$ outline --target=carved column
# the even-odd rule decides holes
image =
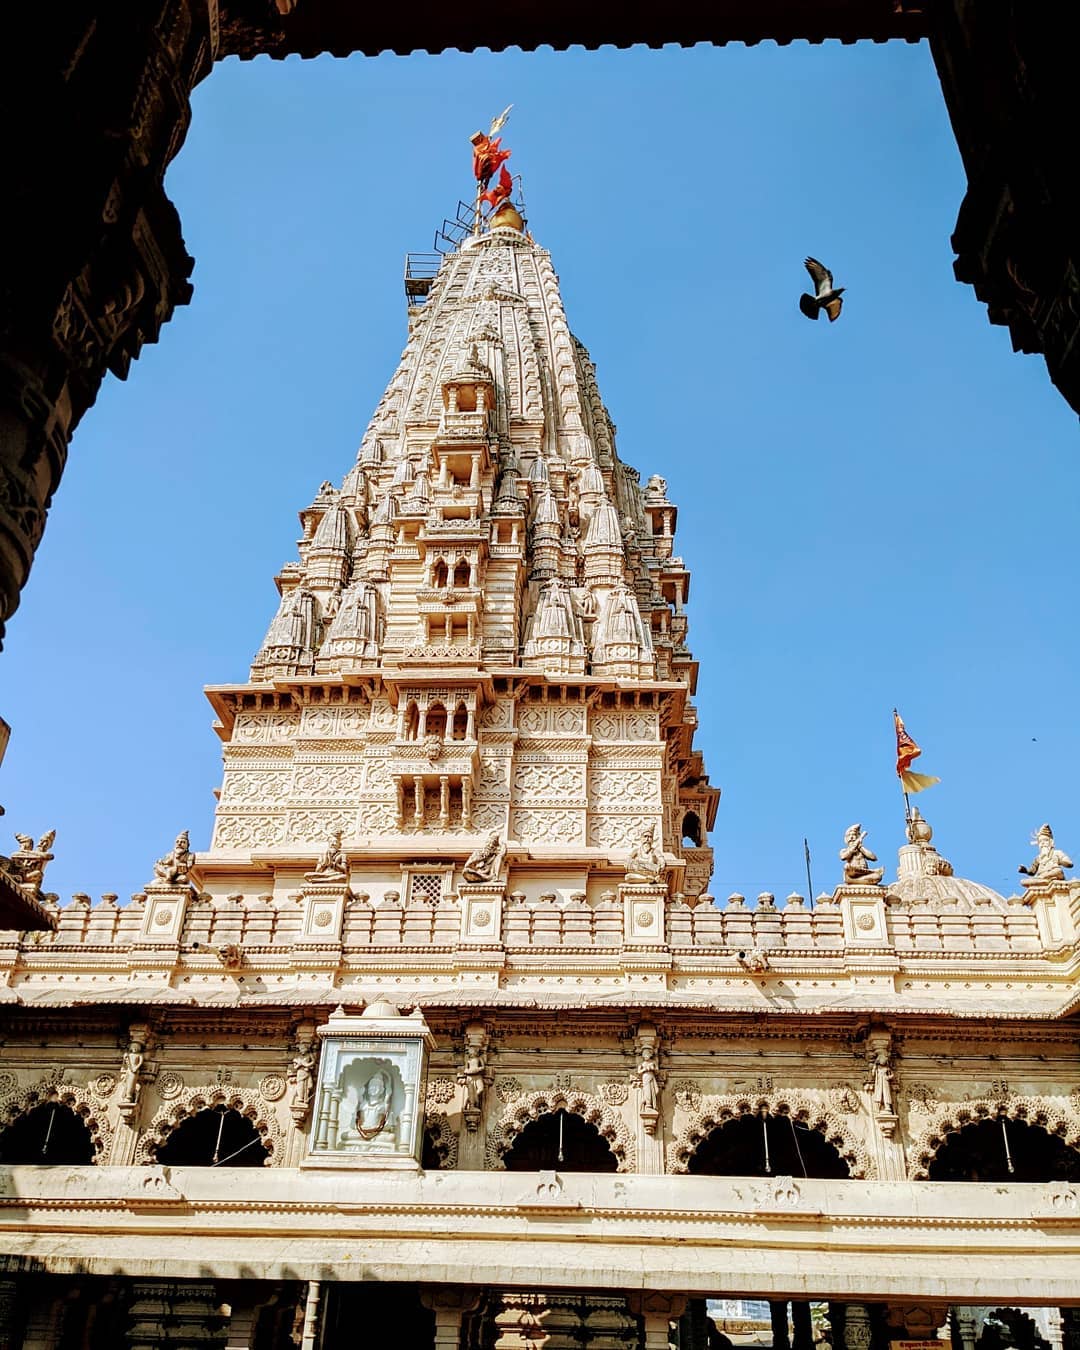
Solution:
[[[190,118],[189,91],[209,71],[216,45],[217,0],[117,0],[103,7],[6,6],[0,21],[0,49],[11,55],[3,80],[10,107],[18,110],[18,132],[2,164],[8,207],[0,221],[0,310],[5,318],[0,343],[0,626],[15,610],[42,533],[48,507],[61,478],[72,432],[94,400],[107,370],[123,379],[144,343],[155,341],[175,306],[189,301],[192,261],[184,247],[177,213],[162,189],[165,169],[183,142]]]
[[[433,1311],[435,1316],[434,1350],[461,1350],[463,1318],[478,1307],[482,1291],[455,1285],[440,1285],[421,1288],[420,1295],[422,1304]]]
[[[309,1281],[306,1289],[300,1345],[300,1350],[315,1350],[318,1344],[322,1311],[322,1289],[320,1281]]]
[[[976,1338],[976,1315],[970,1308],[958,1307],[955,1310],[955,1319],[956,1335],[959,1342],[958,1350],[974,1350]]]
[[[870,1350],[872,1338],[869,1309],[867,1305],[860,1303],[846,1303],[845,1308],[843,1350]]]
[[[628,1295],[628,1306],[641,1320],[643,1333],[642,1350],[669,1350],[669,1328],[671,1323],[680,1319],[686,1307],[686,1296],[652,1292]]]

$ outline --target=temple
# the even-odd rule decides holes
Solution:
[[[270,1350],[386,1344],[454,1350],[708,1350],[736,1344],[843,1350],[1078,1350],[1080,1338],[1080,1079],[1076,1059],[1080,890],[1049,826],[1039,828],[1012,897],[958,876],[914,811],[894,869],[877,864],[861,825],[848,829],[825,895],[713,899],[708,838],[720,800],[696,748],[695,665],[688,643],[689,570],[675,548],[677,510],[663,481],[622,463],[588,352],[570,331],[551,257],[531,236],[512,189],[498,190],[432,275],[409,270],[408,344],[350,467],[301,510],[299,551],[275,577],[279,596],[246,681],[208,687],[225,760],[212,837],[204,852],[182,830],[129,903],[77,894],[64,905],[43,889],[52,839],[30,840],[10,879],[21,904],[46,913],[49,930],[0,932],[0,1345],[46,1350],[210,1346]]]

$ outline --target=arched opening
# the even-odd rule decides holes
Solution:
[[[259,1132],[250,1118],[222,1103],[199,1111],[180,1122],[156,1152],[156,1161],[162,1164],[176,1166],[216,1166],[255,1167],[262,1166],[270,1155]]]
[[[416,703],[412,701],[407,705],[403,721],[405,740],[417,740],[419,725],[419,711]]]
[[[447,715],[445,707],[440,703],[435,703],[428,708],[425,719],[425,736],[434,736],[444,740],[446,731]]]
[[[456,741],[465,740],[467,735],[469,718],[467,708],[464,702],[459,702],[454,713],[452,725],[452,739]]]
[[[819,1131],[796,1121],[787,1113],[746,1113],[719,1124],[698,1146],[688,1161],[688,1172],[716,1176],[769,1176],[774,1175],[826,1179],[844,1179],[850,1176],[849,1166],[834,1145]]]
[[[1080,1181],[1080,1151],[1070,1146],[1059,1136],[1028,1122],[1000,1117],[972,1122],[947,1135],[928,1168],[928,1178],[937,1181],[1022,1182]]]
[[[504,1167],[511,1171],[557,1170],[561,1172],[616,1172],[618,1160],[606,1140],[595,1126],[580,1116],[561,1109],[543,1114],[526,1125],[504,1157]]]
[[[440,558],[435,565],[433,576],[434,586],[437,589],[444,589],[448,586],[449,571],[447,562]]]
[[[454,569],[453,578],[453,584],[455,588],[468,588],[470,579],[470,570],[469,563],[464,559],[459,559]]]
[[[689,811],[684,814],[681,833],[683,845],[687,847],[703,847],[704,837],[700,820],[696,812]]]
[[[39,1104],[18,1117],[0,1133],[0,1163],[7,1165],[85,1165],[93,1162],[95,1155],[94,1139],[82,1116],[65,1104],[53,1101]]]

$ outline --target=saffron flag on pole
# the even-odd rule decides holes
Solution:
[[[921,748],[908,733],[898,712],[894,708],[894,718],[897,748],[896,772],[906,793],[912,793],[921,791],[940,782],[939,777],[914,772],[909,768],[913,761],[922,754]]]

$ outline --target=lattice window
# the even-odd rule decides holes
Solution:
[[[421,903],[437,906],[442,898],[444,873],[440,871],[427,872],[423,871],[414,871],[410,875],[409,903]]]

